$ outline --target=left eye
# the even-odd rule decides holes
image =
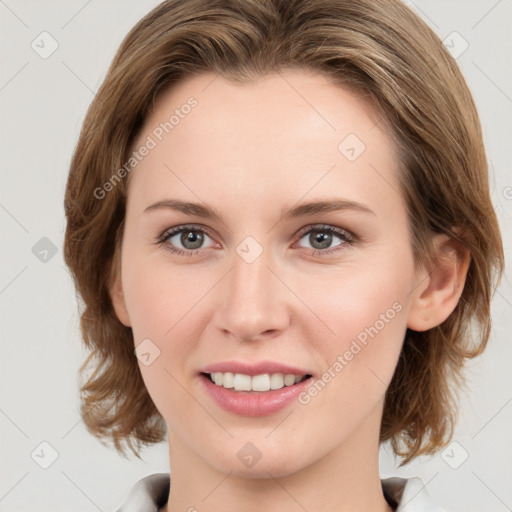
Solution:
[[[190,256],[200,252],[207,247],[202,247],[206,237],[211,239],[205,229],[197,226],[180,226],[166,231],[156,239],[159,245],[165,245],[168,250],[177,254]],[[352,235],[344,230],[338,229],[331,226],[316,226],[300,233],[299,241],[306,238],[314,255],[321,255],[336,251],[342,250],[345,244],[352,244],[354,241]],[[332,245],[335,238],[340,241]]]
[[[304,233],[302,233],[301,240],[307,238],[308,243],[310,243],[315,254],[322,253],[329,253],[333,251],[341,250],[341,246],[352,243],[353,239],[349,233],[343,230],[340,230],[331,226],[321,226],[319,227],[314,227],[309,229]],[[340,239],[339,243],[332,245],[335,238]]]

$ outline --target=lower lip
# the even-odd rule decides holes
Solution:
[[[294,401],[299,393],[310,385],[311,377],[291,386],[286,386],[278,390],[272,390],[265,392],[258,392],[236,391],[219,386],[212,382],[209,377],[201,374],[200,377],[205,387],[206,391],[216,404],[225,410],[238,415],[253,417],[269,415],[277,412],[283,409]]]

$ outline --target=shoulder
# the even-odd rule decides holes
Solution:
[[[395,507],[395,512],[449,512],[434,503],[430,497],[423,482],[420,478],[407,478],[392,477],[381,480],[383,491],[386,498]]]
[[[167,473],[154,473],[141,479],[134,484],[120,507],[114,512],[158,512],[161,507],[167,502],[170,486],[170,475]]]

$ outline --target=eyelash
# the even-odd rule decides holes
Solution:
[[[316,231],[334,235],[341,239],[343,242],[331,248],[323,250],[319,249],[312,249],[312,256],[323,256],[344,250],[346,243],[350,246],[354,244],[357,240],[355,236],[347,231],[326,225],[315,225],[302,229],[297,236],[300,241],[304,236]],[[165,243],[171,238],[177,234],[184,232],[199,232],[209,236],[208,231],[201,227],[196,225],[184,225],[166,230],[159,236],[158,236],[155,243],[160,246],[166,245],[166,249],[173,253],[183,256],[192,256],[199,253],[204,249],[188,250],[183,250]]]

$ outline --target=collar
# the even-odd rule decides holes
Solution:
[[[447,512],[432,501],[426,489],[425,485],[420,478],[404,478],[392,477],[381,480],[382,489],[386,499],[394,509],[395,512]],[[167,503],[170,487],[170,475],[166,473],[154,473],[143,478],[136,482],[130,490],[128,495],[121,506],[116,512],[158,512]]]

